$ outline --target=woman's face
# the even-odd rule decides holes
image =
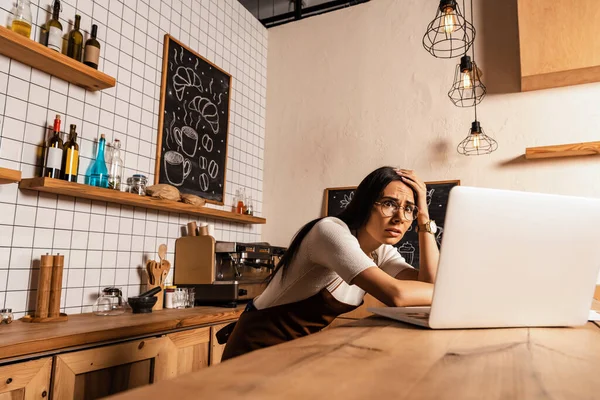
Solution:
[[[415,202],[414,193],[410,187],[400,181],[393,181],[386,186],[381,197],[377,202],[387,204],[394,203],[402,207],[394,214],[386,217],[382,211],[383,206],[380,204],[375,204],[372,209],[370,217],[365,227],[368,234],[379,243],[392,245],[398,243],[410,227],[413,221],[405,217],[404,207],[410,206],[415,207]]]

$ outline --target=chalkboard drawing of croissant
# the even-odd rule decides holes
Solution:
[[[185,91],[186,87],[194,87],[203,90],[201,81],[200,77],[196,74],[192,68],[191,68],[181,66],[177,68],[176,74],[173,78],[173,85],[178,100],[182,101]]]
[[[189,103],[188,107],[190,110],[199,112],[206,121],[210,126],[214,134],[217,134],[219,130],[219,121],[218,110],[216,106],[213,102],[207,98],[201,96],[197,96]]]
[[[344,194],[344,198],[341,200],[340,201],[340,208],[344,208],[345,209],[350,203],[351,202],[354,195],[354,192],[352,192],[348,195]]]

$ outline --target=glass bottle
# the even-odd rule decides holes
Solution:
[[[241,189],[237,189],[236,192],[237,203],[236,208],[236,213],[239,214],[243,214],[244,208],[244,198],[243,193],[239,190]]]
[[[252,196],[250,195],[249,194],[246,200],[246,209],[245,214],[249,215],[253,215],[253,207]]]
[[[123,170],[123,161],[120,156],[121,143],[119,139],[115,139],[115,140],[112,146],[109,175],[109,188],[117,190],[121,190],[121,185]]]
[[[30,0],[18,0],[13,10],[13,14],[14,16],[11,25],[11,30],[25,37],[30,38],[31,33],[32,21],[32,16],[31,9]]]
[[[46,46],[51,49],[60,52],[62,51],[63,38],[62,25],[59,20],[59,15],[61,7],[60,0],[55,0],[54,2],[52,19],[48,20],[47,27]]]
[[[97,38],[97,25],[93,24],[91,32],[91,37],[86,41],[85,45],[85,49],[84,64],[85,64],[95,69],[99,69],[98,68],[100,49],[100,44]]]
[[[76,141],[77,138],[76,125],[72,124],[70,126],[69,140],[64,144],[63,158],[62,171],[62,179],[72,182],[77,182],[78,171],[79,163],[79,147]]]
[[[90,175],[89,184],[93,186],[99,187],[108,188],[108,170],[106,165],[105,156],[105,151],[106,141],[105,136],[106,135],[102,134],[98,146],[98,151],[96,159],[92,167]]]
[[[63,141],[60,136],[60,128],[61,122],[60,115],[57,114],[54,121],[53,134],[49,141],[45,152],[43,177],[59,178],[61,177],[61,173],[63,154]]]
[[[83,36],[79,29],[80,27],[81,16],[76,14],[75,19],[74,29],[69,33],[68,37],[68,41],[67,56],[81,62],[83,49],[82,50],[83,40]]]

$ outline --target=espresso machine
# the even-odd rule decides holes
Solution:
[[[281,247],[272,246],[267,243],[255,243],[221,242],[208,235],[203,236],[183,237],[177,240],[175,246],[175,256],[173,282],[178,287],[195,287],[196,304],[215,304],[231,306],[236,306],[238,302],[250,300],[262,293],[266,286],[267,281],[286,249]]]

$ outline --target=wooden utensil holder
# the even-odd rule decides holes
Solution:
[[[47,254],[41,256],[40,269],[37,294],[36,310],[33,316],[27,315],[20,320],[24,322],[49,322],[64,321],[68,320],[68,315],[60,312],[60,302],[62,290],[62,279],[64,263],[64,256],[60,255],[52,256]]]

